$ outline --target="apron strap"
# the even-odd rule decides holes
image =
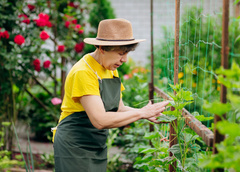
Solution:
[[[97,78],[101,81],[101,79],[97,73],[97,72],[93,70],[91,66],[88,64],[84,58],[83,56],[83,58],[84,62],[88,65],[91,70],[96,74]],[[114,79],[114,76],[115,78],[113,71],[111,71]]]
[[[97,78],[101,81],[101,79],[97,73],[97,72],[93,70],[89,64],[88,64],[84,58],[83,56],[83,58],[84,62],[88,65],[91,70],[96,74]]]

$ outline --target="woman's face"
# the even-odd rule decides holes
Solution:
[[[102,60],[102,66],[107,69],[110,70],[114,71],[115,70],[119,67],[125,62],[127,62],[127,56],[128,52],[125,52],[121,50],[115,50],[111,51],[104,51],[104,52]]]

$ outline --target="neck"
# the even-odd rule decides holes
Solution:
[[[91,56],[101,65],[102,65],[102,56],[100,51],[98,50],[100,49],[96,49],[94,52],[90,53]]]

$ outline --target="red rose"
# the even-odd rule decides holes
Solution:
[[[34,10],[35,8],[35,6],[30,4],[27,5],[30,11]]]
[[[33,62],[33,65],[36,66],[40,66],[40,60],[39,59],[35,59]]]
[[[82,29],[78,31],[79,34],[83,34],[84,30]]]
[[[82,52],[82,51],[84,47],[84,43],[82,42],[75,45],[75,51],[78,53]]]
[[[47,21],[46,24],[47,27],[52,27],[52,23],[49,21]]]
[[[43,67],[45,68],[49,68],[49,67],[51,63],[51,61],[47,60],[43,63]]]
[[[77,24],[77,19],[75,19],[71,21],[71,23],[76,24]]]
[[[4,39],[5,38],[8,39],[9,38],[9,34],[8,31],[4,31],[2,34]]]
[[[27,15],[23,14],[21,14],[17,17],[22,18],[23,18],[22,22],[28,24],[30,23],[30,20]]]
[[[59,45],[57,51],[60,52],[64,52],[65,50],[65,46],[63,45]]]
[[[65,27],[68,28],[69,28],[70,22],[68,21],[65,22]]]
[[[8,31],[3,31],[5,32],[0,32],[0,38],[3,37],[1,38],[6,38],[7,39],[9,38],[9,34]]]
[[[25,42],[25,38],[21,35],[16,35],[14,39],[14,42],[19,45],[21,45]]]
[[[30,20],[29,19],[25,19],[21,22],[28,24],[30,23]]]
[[[46,26],[46,22],[47,23],[44,19],[39,19],[35,20],[37,26],[41,27]]]
[[[70,2],[69,1],[68,6],[70,6],[74,8],[75,7],[74,2]]]
[[[39,64],[38,66],[35,66],[34,69],[39,72],[40,72],[41,68]]]
[[[38,15],[39,18],[35,20],[33,21],[35,21],[37,26],[42,27],[47,26],[48,27],[52,27],[52,24],[49,20],[49,16],[47,14],[41,13]]]
[[[22,14],[18,15],[19,18],[23,17],[24,18],[28,18],[28,16],[24,14]]]
[[[81,25],[80,24],[76,24],[74,28],[77,32],[81,27]]]
[[[46,40],[50,37],[46,31],[42,31],[40,34],[40,38],[43,40]]]
[[[41,13],[37,16],[39,16],[39,19],[45,19],[43,20],[47,21],[49,20],[49,16],[48,15],[44,13]]]
[[[75,5],[74,2],[70,2],[69,1],[68,6],[74,7],[72,8],[77,8],[78,6],[79,5]]]
[[[33,61],[34,69],[39,72],[41,69],[40,64],[40,60],[38,59],[36,59]]]

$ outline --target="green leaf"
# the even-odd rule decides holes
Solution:
[[[167,94],[175,101],[177,101],[177,99],[175,95],[169,92]]]
[[[217,128],[221,134],[226,134],[235,138],[236,137],[240,136],[240,124],[228,122],[229,121],[221,121],[217,123]]]
[[[146,139],[150,139],[148,140],[156,138],[159,136],[158,132],[149,132],[151,133],[146,133],[144,137]]]
[[[231,104],[227,103],[226,104],[219,102],[216,101],[212,103],[208,103],[206,102],[203,106],[203,108],[207,111],[213,114],[215,114],[221,116],[224,114],[225,114],[230,111],[232,107],[231,108]]]
[[[184,102],[180,104],[177,106],[174,107],[178,109],[183,109],[186,105],[190,104],[194,101],[190,101],[188,102]]]
[[[239,1],[240,3],[240,0],[235,0],[234,5],[236,5]]]
[[[2,125],[5,126],[10,126],[12,124],[9,122],[2,122]]]
[[[193,100],[192,94],[193,93],[189,91],[185,91],[182,89],[177,93],[177,97],[178,96],[182,99],[186,100],[187,101]]]
[[[180,85],[178,84],[174,85],[170,84],[169,85],[174,91],[178,92],[179,88],[180,90]]]
[[[158,117],[157,116],[158,121],[163,122],[170,122],[175,120],[176,118],[176,117],[172,115],[168,115],[166,117],[166,115],[162,115]],[[170,113],[169,114],[172,114],[172,111],[170,111],[166,111],[167,113],[168,114],[168,112]],[[165,114],[165,112],[163,113]]]
[[[184,144],[181,144],[181,150],[179,144],[176,144],[174,145],[170,148],[169,149],[170,153],[171,151],[177,159],[181,160],[181,156],[184,152]]]
[[[139,153],[153,153],[159,151],[155,148],[147,148],[143,150]]]
[[[213,119],[213,117],[206,117],[203,115],[198,115],[200,116],[195,116],[196,119],[200,121],[208,121]]]

